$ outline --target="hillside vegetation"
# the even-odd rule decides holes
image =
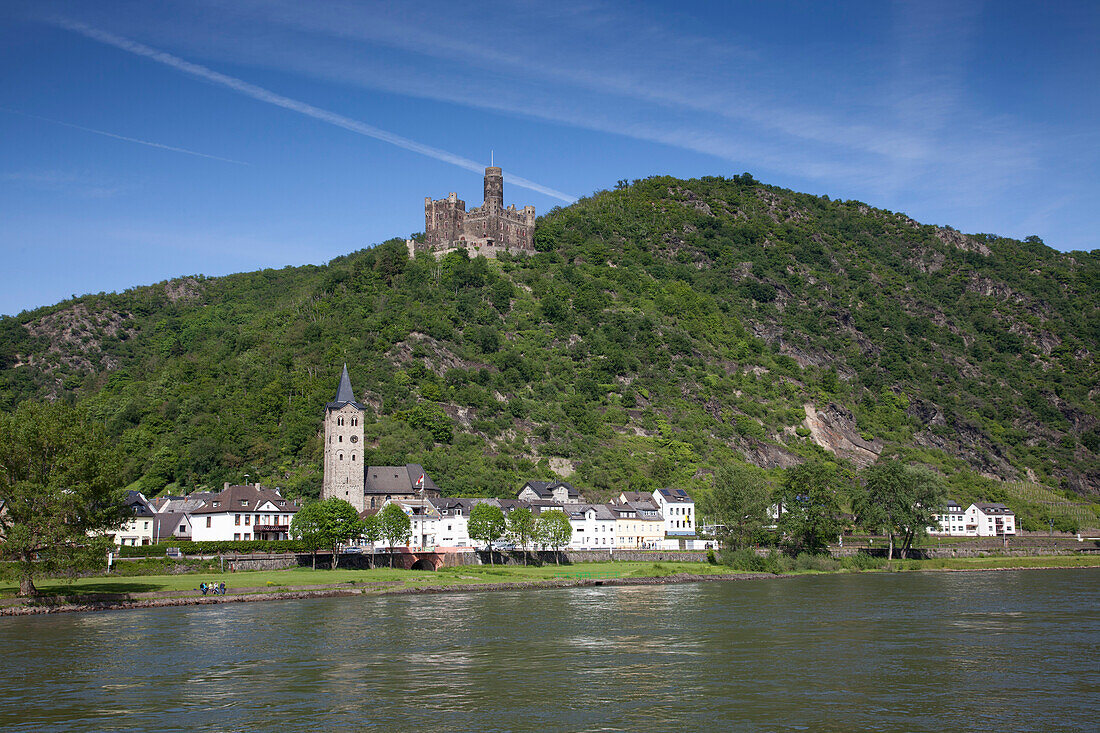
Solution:
[[[34,397],[82,401],[105,422],[128,456],[125,480],[151,493],[243,480],[243,474],[305,496],[320,491],[320,416],[347,361],[357,395],[368,405],[369,463],[420,462],[449,494],[513,495],[524,479],[565,475],[593,498],[662,485],[704,487],[713,467],[737,460],[775,470],[818,455],[854,468],[894,453],[945,472],[960,498],[1004,494],[996,479],[1043,484],[1063,497],[1100,492],[1100,386],[1095,358],[1100,340],[1100,252],[1059,254],[1034,237],[1021,241],[934,227],[854,201],[835,201],[760,184],[747,175],[686,181],[663,177],[625,183],[539,218],[534,257],[409,259],[399,239],[327,263],[213,278],[188,277],[116,294],[91,295],[0,320],[0,409]]]

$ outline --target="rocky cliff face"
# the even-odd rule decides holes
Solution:
[[[859,434],[851,411],[830,402],[823,410],[818,410],[810,403],[804,405],[805,415],[804,426],[810,430],[810,437],[813,442],[840,457],[851,461],[859,467],[863,467],[874,462],[882,452],[883,444],[878,440],[866,440]]]

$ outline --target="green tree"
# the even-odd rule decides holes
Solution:
[[[560,550],[571,541],[573,529],[568,517],[563,510],[552,509],[540,513],[536,521],[535,534],[540,542],[555,550],[556,563],[560,566]]]
[[[527,548],[534,536],[535,528],[535,520],[530,510],[526,507],[518,507],[509,513],[507,519],[508,532],[520,546],[524,556],[524,565],[527,566]]]
[[[391,503],[385,506],[378,515],[381,535],[388,545],[390,556],[390,567],[393,568],[393,555],[394,547],[399,544],[406,545],[411,537],[411,521],[408,515],[397,504]]]
[[[85,411],[59,402],[48,404],[25,400],[14,413],[0,415],[0,541],[0,557],[14,561],[20,582],[20,596],[36,596],[35,575],[88,568],[104,558],[111,540],[102,533],[120,528],[124,520],[124,491],[118,484],[122,463],[113,443],[106,436],[101,426],[91,420]]]
[[[505,533],[507,526],[503,512],[499,506],[485,502],[481,502],[474,505],[470,512],[468,527],[469,536],[474,539],[485,543],[489,552],[491,564],[494,565],[492,543],[500,539]]]
[[[858,523],[869,530],[884,529],[889,538],[888,559],[892,560],[896,539],[900,539],[900,556],[905,559],[915,539],[926,534],[927,528],[935,523],[934,517],[946,502],[946,489],[938,476],[926,467],[905,464],[896,459],[881,461],[861,471],[863,485],[854,490],[853,507]]]
[[[731,465],[720,468],[714,475],[714,485],[712,491],[702,497],[702,510],[715,524],[717,537],[725,547],[737,549],[756,544],[762,536],[764,526],[769,523],[768,510],[771,502],[768,486],[761,472],[747,466]]]
[[[838,492],[839,478],[834,467],[819,461],[809,461],[788,470],[778,496],[781,512],[778,525],[781,536],[789,547],[817,553],[825,550],[829,542],[838,536],[842,528]]]
[[[359,536],[363,530],[363,524],[353,506],[343,499],[331,498],[307,504],[296,513],[291,523],[291,533],[299,537],[310,549],[313,555],[313,568],[316,569],[316,553],[318,549],[324,548],[332,550],[331,568],[336,569],[339,559],[339,545],[354,537]]]
[[[376,513],[368,515],[363,521],[362,537],[370,543],[372,552],[371,559],[372,568],[374,561],[374,550],[376,543],[382,539],[381,531],[380,516]]]

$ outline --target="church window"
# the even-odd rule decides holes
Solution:
[[[338,455],[338,460],[343,460],[343,455],[344,454],[340,453]]]
[[[341,435],[342,436],[338,436],[338,442],[342,442],[343,436]]]
[[[351,420],[351,425],[353,426],[357,426],[358,424],[358,418],[356,417],[352,417]]]
[[[356,460],[356,456],[353,452],[351,455],[351,460],[354,461]]]

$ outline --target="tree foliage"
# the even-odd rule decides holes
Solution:
[[[323,548],[332,551],[331,569],[336,569],[339,559],[340,545],[360,535],[363,531],[363,524],[353,506],[347,501],[337,498],[330,498],[325,500],[307,503],[294,516],[291,522],[290,533],[299,538],[311,549],[313,556],[313,567],[316,568],[316,551]]]
[[[537,518],[534,533],[535,538],[537,542],[554,550],[556,563],[560,565],[560,551],[571,541],[573,529],[568,517],[564,511],[556,509],[541,511]]]
[[[490,556],[490,563],[494,565],[492,544],[501,538],[505,533],[507,526],[503,512],[498,505],[482,502],[474,505],[470,511],[468,523],[468,534],[473,539],[485,543]]]
[[[568,458],[576,469],[571,480],[596,499],[657,479],[699,490],[705,470],[740,459],[795,461],[822,455],[804,425],[804,404],[835,405],[852,414],[856,432],[985,492],[979,474],[1013,477],[1031,471],[1048,487],[1100,490],[1100,408],[1090,392],[1100,380],[1100,253],[1060,254],[1041,243],[921,225],[898,213],[777,188],[742,175],[682,180],[660,176],[630,182],[544,214],[535,228],[537,251],[488,259],[460,254],[410,257],[399,239],[312,266],[170,281],[119,293],[90,295],[0,320],[0,411],[30,399],[73,398],[104,424],[123,455],[122,481],[151,495],[210,487],[248,475],[293,497],[317,497],[323,448],[318,435],[318,409],[333,397],[341,362],[348,361],[356,392],[370,407],[365,420],[368,461],[377,465],[421,463],[450,494],[510,497],[526,478],[553,479],[549,458]]]
[[[534,517],[529,508],[523,506],[512,509],[507,516],[507,532],[519,546],[523,554],[525,566],[527,563],[527,549],[535,535],[536,525]]]
[[[125,518],[123,510],[125,494],[118,484],[120,463],[117,450],[100,425],[90,418],[86,411],[60,402],[49,404],[25,400],[14,413],[0,415],[0,557],[14,561],[20,582],[20,595],[36,595],[33,579],[38,574],[73,570],[104,562],[109,540],[103,533],[119,529]]]
[[[390,503],[385,505],[378,514],[381,537],[389,547],[391,568],[393,564],[393,556],[394,548],[399,545],[407,545],[411,537],[411,520],[398,504]]]
[[[858,524],[872,531],[884,530],[889,538],[888,559],[892,559],[896,539],[900,537],[900,550],[902,558],[906,558],[915,540],[926,534],[927,528],[936,525],[934,516],[944,509],[947,497],[942,480],[925,466],[909,465],[895,459],[881,461],[861,471],[862,485],[855,488],[853,494],[853,508]]]
[[[735,549],[752,546],[762,541],[764,528],[769,522],[768,512],[771,502],[770,492],[766,481],[760,471],[751,467],[739,465],[727,465],[715,472],[713,489],[702,497],[701,508],[704,513],[717,527],[718,538],[725,547]]]
[[[777,496],[781,513],[777,524],[782,540],[789,548],[814,553],[824,552],[830,542],[836,540],[842,529],[840,505],[840,477],[836,467],[819,461],[810,461],[787,470],[785,477]]]

